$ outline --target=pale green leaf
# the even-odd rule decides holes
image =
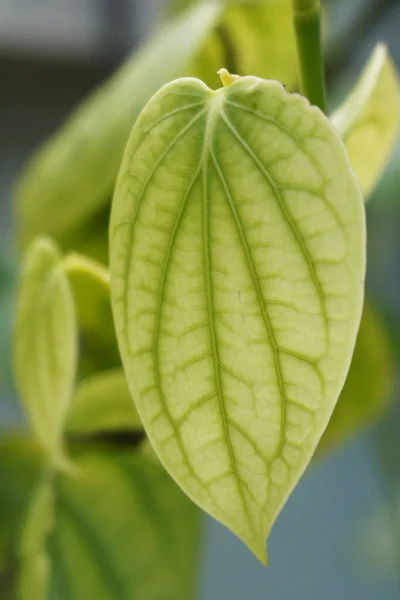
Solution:
[[[80,370],[86,373],[119,366],[120,360],[115,334],[110,299],[109,272],[104,266],[82,255],[75,253],[69,253],[65,259],[65,267],[71,286],[75,304],[81,339],[81,355]]]
[[[124,147],[131,127],[142,108],[152,95],[166,82],[182,74],[190,58],[199,49],[219,14],[221,4],[216,0],[208,0],[194,6],[167,25],[137,53],[132,56],[113,77],[81,106],[64,126],[35,156],[21,178],[17,192],[19,233],[24,244],[37,234],[45,233],[60,239],[105,205],[111,196]]]
[[[75,475],[59,478],[56,487],[56,528],[49,545],[52,562],[52,579],[49,598],[87,600],[92,598],[98,600],[191,600],[195,595],[195,576],[199,547],[199,512],[178,488],[161,466],[131,451],[106,451],[96,448],[78,453],[74,459]]]
[[[194,501],[240,536],[261,560],[265,562],[265,539],[281,509],[307,465],[328,422],[347,375],[362,311],[365,263],[365,220],[361,194],[343,144],[329,120],[301,96],[288,94],[279,83],[246,76],[215,92],[196,79],[182,79],[165,86],[149,103],[136,124],[125,153],[113,203],[110,230],[111,291],[114,315],[123,363],[138,411],[151,441],[166,468]],[[226,84],[232,80],[227,73],[221,74]]]
[[[400,118],[400,82],[397,70],[385,46],[380,44],[376,48],[362,74],[356,86],[344,103],[332,117],[332,121],[344,140],[349,154],[352,165],[356,173],[365,196],[369,195],[378,181],[381,174],[389,159],[399,132]]]
[[[331,419],[318,447],[318,453],[324,454],[345,442],[368,425],[374,423],[387,409],[393,396],[395,387],[395,375],[393,367],[393,362],[387,337],[379,318],[367,303],[364,309],[350,370],[344,387]]]
[[[69,433],[88,434],[99,432],[128,431],[141,429],[142,425],[134,404],[123,370],[117,369],[102,372],[82,380],[78,387],[69,412],[67,428]]]
[[[42,238],[34,242],[27,252],[21,278],[16,314],[14,349],[14,355],[16,382],[22,401],[29,415],[32,429],[40,442],[54,460],[59,453],[66,413],[72,398],[75,376],[77,353],[77,332],[74,306],[70,286],[64,271],[61,257],[56,247],[50,240]]]

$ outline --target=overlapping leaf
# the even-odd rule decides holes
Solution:
[[[355,88],[344,103],[332,117],[332,121],[345,141],[351,162],[360,182],[364,195],[368,196],[377,182],[390,157],[394,144],[399,132],[400,122],[400,80],[395,66],[385,46],[378,44]]]
[[[119,344],[129,383],[143,423],[160,458],[188,495],[242,538],[261,560],[265,562],[265,540],[282,506],[307,465],[328,422],[349,368],[362,309],[365,261],[365,230],[363,202],[343,145],[327,118],[299,96],[287,94],[280,84],[246,76],[226,88],[213,92],[198,80],[183,79],[166,86],[150,101],[134,128],[122,164],[112,210],[110,244],[112,300]]]
[[[72,396],[75,379],[77,352],[77,331],[74,305],[70,287],[62,265],[62,259],[57,249],[49,239],[40,239],[31,245],[27,253],[21,279],[16,316],[14,348],[16,383],[23,403],[28,413],[33,431],[41,443],[54,459],[59,453],[65,418]]]

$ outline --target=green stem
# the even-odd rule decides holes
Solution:
[[[324,112],[326,111],[326,98],[324,68],[322,51],[321,32],[321,21],[320,0],[292,0],[293,14],[293,20],[297,43],[301,88],[302,93],[309,99],[310,103],[317,106]]]

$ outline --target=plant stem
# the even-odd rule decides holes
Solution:
[[[317,106],[324,112],[326,111],[326,98],[324,68],[322,51],[321,32],[321,21],[320,0],[292,0],[293,14],[293,21],[297,44],[301,87],[302,93],[309,99],[310,103]]]

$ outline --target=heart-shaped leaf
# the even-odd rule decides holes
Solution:
[[[14,351],[16,382],[22,401],[29,415],[32,428],[38,439],[53,459],[59,457],[63,428],[73,392],[77,357],[77,331],[74,304],[69,283],[63,267],[62,258],[54,244],[50,240],[42,238],[33,243],[27,253],[21,279],[16,315]]]
[[[329,120],[301,96],[288,94],[281,84],[252,77],[236,78],[221,73],[227,87],[214,92],[197,79],[181,79],[166,86],[150,100],[134,128],[124,156],[113,203],[110,230],[111,289],[114,315],[123,363],[141,419],[155,449],[168,470],[192,499],[240,536],[265,563],[265,539],[281,509],[310,460],[334,408],[350,364],[362,310],[365,263],[365,225],[363,201],[344,146]]]
[[[365,196],[370,195],[390,157],[394,144],[399,132],[400,118],[400,80],[395,66],[385,46],[381,44],[377,46],[355,88],[344,103],[332,117],[332,121],[338,130],[345,142],[353,168],[354,168]]]

